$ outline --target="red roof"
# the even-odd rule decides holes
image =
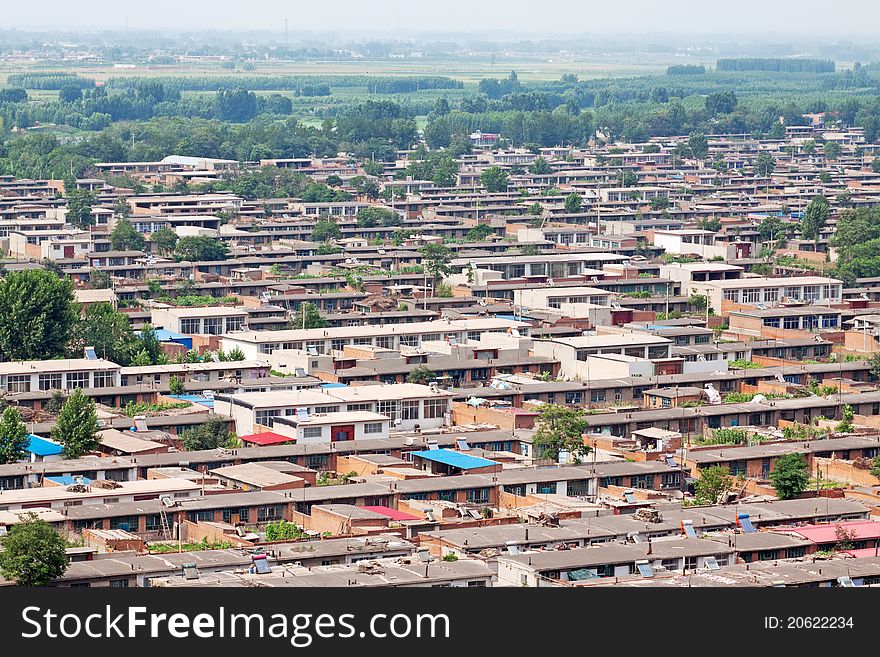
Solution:
[[[295,442],[295,439],[290,437],[271,432],[265,432],[263,433],[253,434],[239,437],[242,442],[251,443],[262,446],[267,446]]]
[[[880,522],[870,521],[859,521],[812,525],[793,528],[790,531],[814,543],[818,544],[839,542],[840,540],[837,535],[838,527],[843,528],[857,540],[873,538],[880,538]]]
[[[365,509],[385,516],[392,520],[402,521],[405,520],[418,520],[422,518],[408,514],[407,514],[385,506],[364,506]]]
[[[873,557],[878,556],[876,548],[865,548],[861,549],[848,550],[841,552],[852,557],[857,558]]]

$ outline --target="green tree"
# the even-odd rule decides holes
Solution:
[[[699,479],[695,485],[695,497],[697,502],[703,504],[717,504],[725,493],[730,490],[732,484],[728,471],[724,466],[713,466],[701,470]]]
[[[87,190],[73,189],[67,196],[67,207],[66,222],[77,228],[86,229],[95,224],[95,219],[92,213],[92,208],[97,200],[93,194]]]
[[[754,171],[757,176],[769,176],[775,169],[776,163],[774,158],[770,155],[766,153],[761,153],[756,159],[754,166]]]
[[[826,159],[832,160],[836,160],[840,156],[842,149],[841,145],[837,142],[831,141],[827,141],[823,146],[823,154]]]
[[[89,285],[91,289],[108,289],[112,287],[112,279],[110,274],[108,271],[99,269],[91,269],[89,272]]]
[[[506,171],[498,166],[490,166],[481,173],[480,178],[481,183],[489,193],[495,193],[506,192],[508,189],[508,175]]]
[[[491,226],[487,224],[477,224],[466,233],[465,237],[465,241],[470,242],[481,242],[486,240],[494,232]]]
[[[545,158],[538,156],[528,168],[529,172],[535,175],[545,175],[551,173],[551,166]]]
[[[127,201],[125,196],[120,196],[113,202],[113,208],[114,214],[118,217],[128,217],[132,212],[132,207]]]
[[[110,237],[112,248],[119,251],[144,251],[146,246],[146,241],[143,235],[139,232],[135,230],[132,224],[128,219],[120,218],[111,232]]]
[[[830,213],[830,206],[828,201],[823,195],[817,195],[810,201],[805,210],[801,226],[801,234],[804,239],[818,241],[822,230],[826,224]]]
[[[96,303],[88,306],[72,327],[70,340],[67,347],[67,354],[73,358],[82,358],[84,347],[93,346],[98,356],[126,366],[133,356],[138,343],[128,318],[124,313],[118,312],[108,303]]]
[[[807,462],[801,454],[791,453],[780,457],[776,462],[769,476],[770,481],[776,491],[778,497],[783,500],[792,499],[796,497],[808,487],[810,477]]]
[[[8,273],[0,280],[0,352],[8,360],[48,359],[63,356],[70,332],[77,315],[74,304],[72,283],[69,278],[59,278],[46,270],[26,270]]]
[[[692,132],[689,137],[688,141],[688,145],[694,158],[698,160],[704,160],[708,155],[709,150],[708,141],[705,135],[701,132]]]
[[[872,172],[876,173],[880,173],[880,157],[874,157],[871,163],[871,168]]]
[[[842,410],[842,418],[835,428],[836,431],[840,433],[851,433],[854,429],[854,411],[851,405],[845,404]]]
[[[51,432],[52,438],[63,446],[63,454],[65,458],[78,458],[98,448],[99,444],[97,436],[99,428],[95,402],[84,394],[78,387],[67,399],[58,416]]]
[[[444,245],[435,243],[430,243],[419,247],[419,252],[422,256],[422,264],[426,271],[432,276],[435,288],[443,277],[451,273],[453,268],[450,265],[452,258],[452,253],[450,249]]]
[[[20,411],[12,406],[7,406],[4,410],[0,419],[0,464],[6,464],[18,462],[26,457],[29,442],[28,433],[22,419]]]
[[[246,360],[245,354],[241,348],[236,346],[226,352],[226,360],[232,362],[241,362]]]
[[[572,456],[575,462],[579,462],[581,458],[590,452],[590,447],[584,444],[583,435],[589,426],[583,409],[573,408],[555,404],[544,404],[541,408],[533,439],[534,445],[538,451],[539,458],[544,459],[558,460],[560,453],[565,450]]]
[[[65,573],[68,565],[65,540],[46,522],[38,519],[35,514],[30,514],[27,520],[11,527],[7,536],[2,539],[0,554],[0,573],[5,579],[16,582],[19,586],[45,586]]]
[[[308,302],[303,302],[294,316],[291,322],[291,327],[297,329],[304,329],[323,328],[328,326],[328,322],[320,312],[315,304]]]
[[[188,236],[178,240],[174,250],[174,258],[178,261],[189,261],[193,262],[226,260],[228,253],[228,248],[226,244],[208,236]]]
[[[582,196],[575,192],[573,192],[565,197],[564,204],[564,209],[567,214],[572,214],[579,213],[582,208]]]
[[[333,220],[321,218],[317,221],[312,231],[312,240],[318,242],[326,242],[335,239],[339,239],[341,236],[341,231],[339,227]]]
[[[225,421],[213,415],[205,422],[182,433],[181,438],[184,449],[188,451],[209,450],[224,447],[233,447],[237,445],[237,439],[234,433],[229,430]]]
[[[168,227],[164,227],[150,234],[150,241],[156,248],[161,255],[170,255],[174,250],[179,240],[178,235]]]
[[[172,376],[169,381],[169,393],[172,395],[182,395],[186,394],[186,390],[184,382],[182,379],[176,376]]]
[[[436,379],[434,372],[424,365],[419,365],[409,372],[406,378],[407,383],[427,385]]]
[[[142,351],[147,355],[149,361],[148,365],[161,364],[164,360],[165,355],[163,351],[155,330],[150,324],[145,324],[137,336],[137,342],[133,349],[138,353]]]
[[[377,207],[370,207],[359,210],[356,216],[357,224],[358,228],[370,228],[379,226],[386,227],[398,226],[402,224],[402,219],[398,213],[387,208]]]

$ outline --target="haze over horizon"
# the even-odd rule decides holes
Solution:
[[[286,17],[290,34],[307,32],[358,34],[389,39],[421,34],[497,34],[547,37],[554,36],[606,37],[618,34],[669,34],[767,36],[821,36],[825,39],[866,37],[875,34],[880,17],[880,3],[870,5],[852,0],[840,0],[830,12],[828,3],[817,0],[772,3],[744,0],[729,6],[694,7],[695,3],[677,0],[658,3],[651,0],[630,0],[624,3],[562,2],[545,5],[522,1],[484,0],[478,3],[461,0],[447,0],[441,7],[414,0],[386,0],[377,5],[351,0],[337,0],[331,6],[315,3],[290,3],[283,0],[252,0],[245,11],[240,2],[229,0],[193,0],[187,3],[157,0],[147,3],[130,3],[107,0],[92,0],[86,9],[81,5],[59,0],[49,0],[39,4],[39,14],[30,6],[13,5],[5,7],[0,19],[0,28],[40,31],[121,30],[127,25],[128,30],[172,29],[176,31],[221,30],[283,32]]]

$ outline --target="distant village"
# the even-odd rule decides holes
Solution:
[[[0,465],[0,536],[38,519],[65,537],[68,566],[51,584],[60,587],[342,586],[389,587],[745,587],[870,586],[880,581],[880,278],[861,276],[837,229],[880,203],[880,145],[866,141],[862,128],[841,128],[830,114],[816,113],[768,138],[729,134],[653,138],[645,143],[593,142],[587,147],[509,148],[494,134],[474,131],[450,187],[411,175],[416,150],[403,150],[382,166],[347,155],[242,162],[171,153],[157,162],[98,162],[91,178],[29,180],[0,175],[0,242],[5,276],[45,269],[70,279],[79,313],[98,306],[126,317],[132,330],[157,341],[158,358],[119,361],[102,346],[86,342],[74,357],[0,361],[1,405],[18,409],[28,435],[23,458]],[[341,193],[322,201],[293,197],[251,199],[229,191],[199,191],[248,173],[297,175]],[[94,404],[98,430],[92,447],[75,456],[57,439],[60,405],[77,390]],[[219,427],[227,438],[215,447],[192,440]]]

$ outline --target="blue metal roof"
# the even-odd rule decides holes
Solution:
[[[31,434],[28,436],[29,440],[27,450],[33,454],[44,457],[46,456],[59,455],[62,451],[62,446],[58,444],[37,436]]]
[[[166,395],[169,397],[183,401],[187,401],[193,403],[197,403],[212,409],[214,408],[214,400],[197,394],[183,394],[181,395]]]
[[[460,452],[444,449],[435,449],[416,452],[413,452],[412,455],[431,461],[462,469],[470,469],[481,468],[498,464],[496,462],[483,458],[471,456]]]
[[[330,389],[345,388],[350,387],[346,384],[338,383],[326,383],[324,384],[320,384],[319,388],[320,387],[324,389]]]
[[[78,477],[79,481],[74,477],[69,475],[57,476],[46,477],[46,479],[63,486],[73,485],[78,483],[89,484],[92,480],[85,477]]]
[[[170,331],[163,329],[154,329],[157,339],[161,342],[175,342],[183,345],[192,350],[192,337]]]

